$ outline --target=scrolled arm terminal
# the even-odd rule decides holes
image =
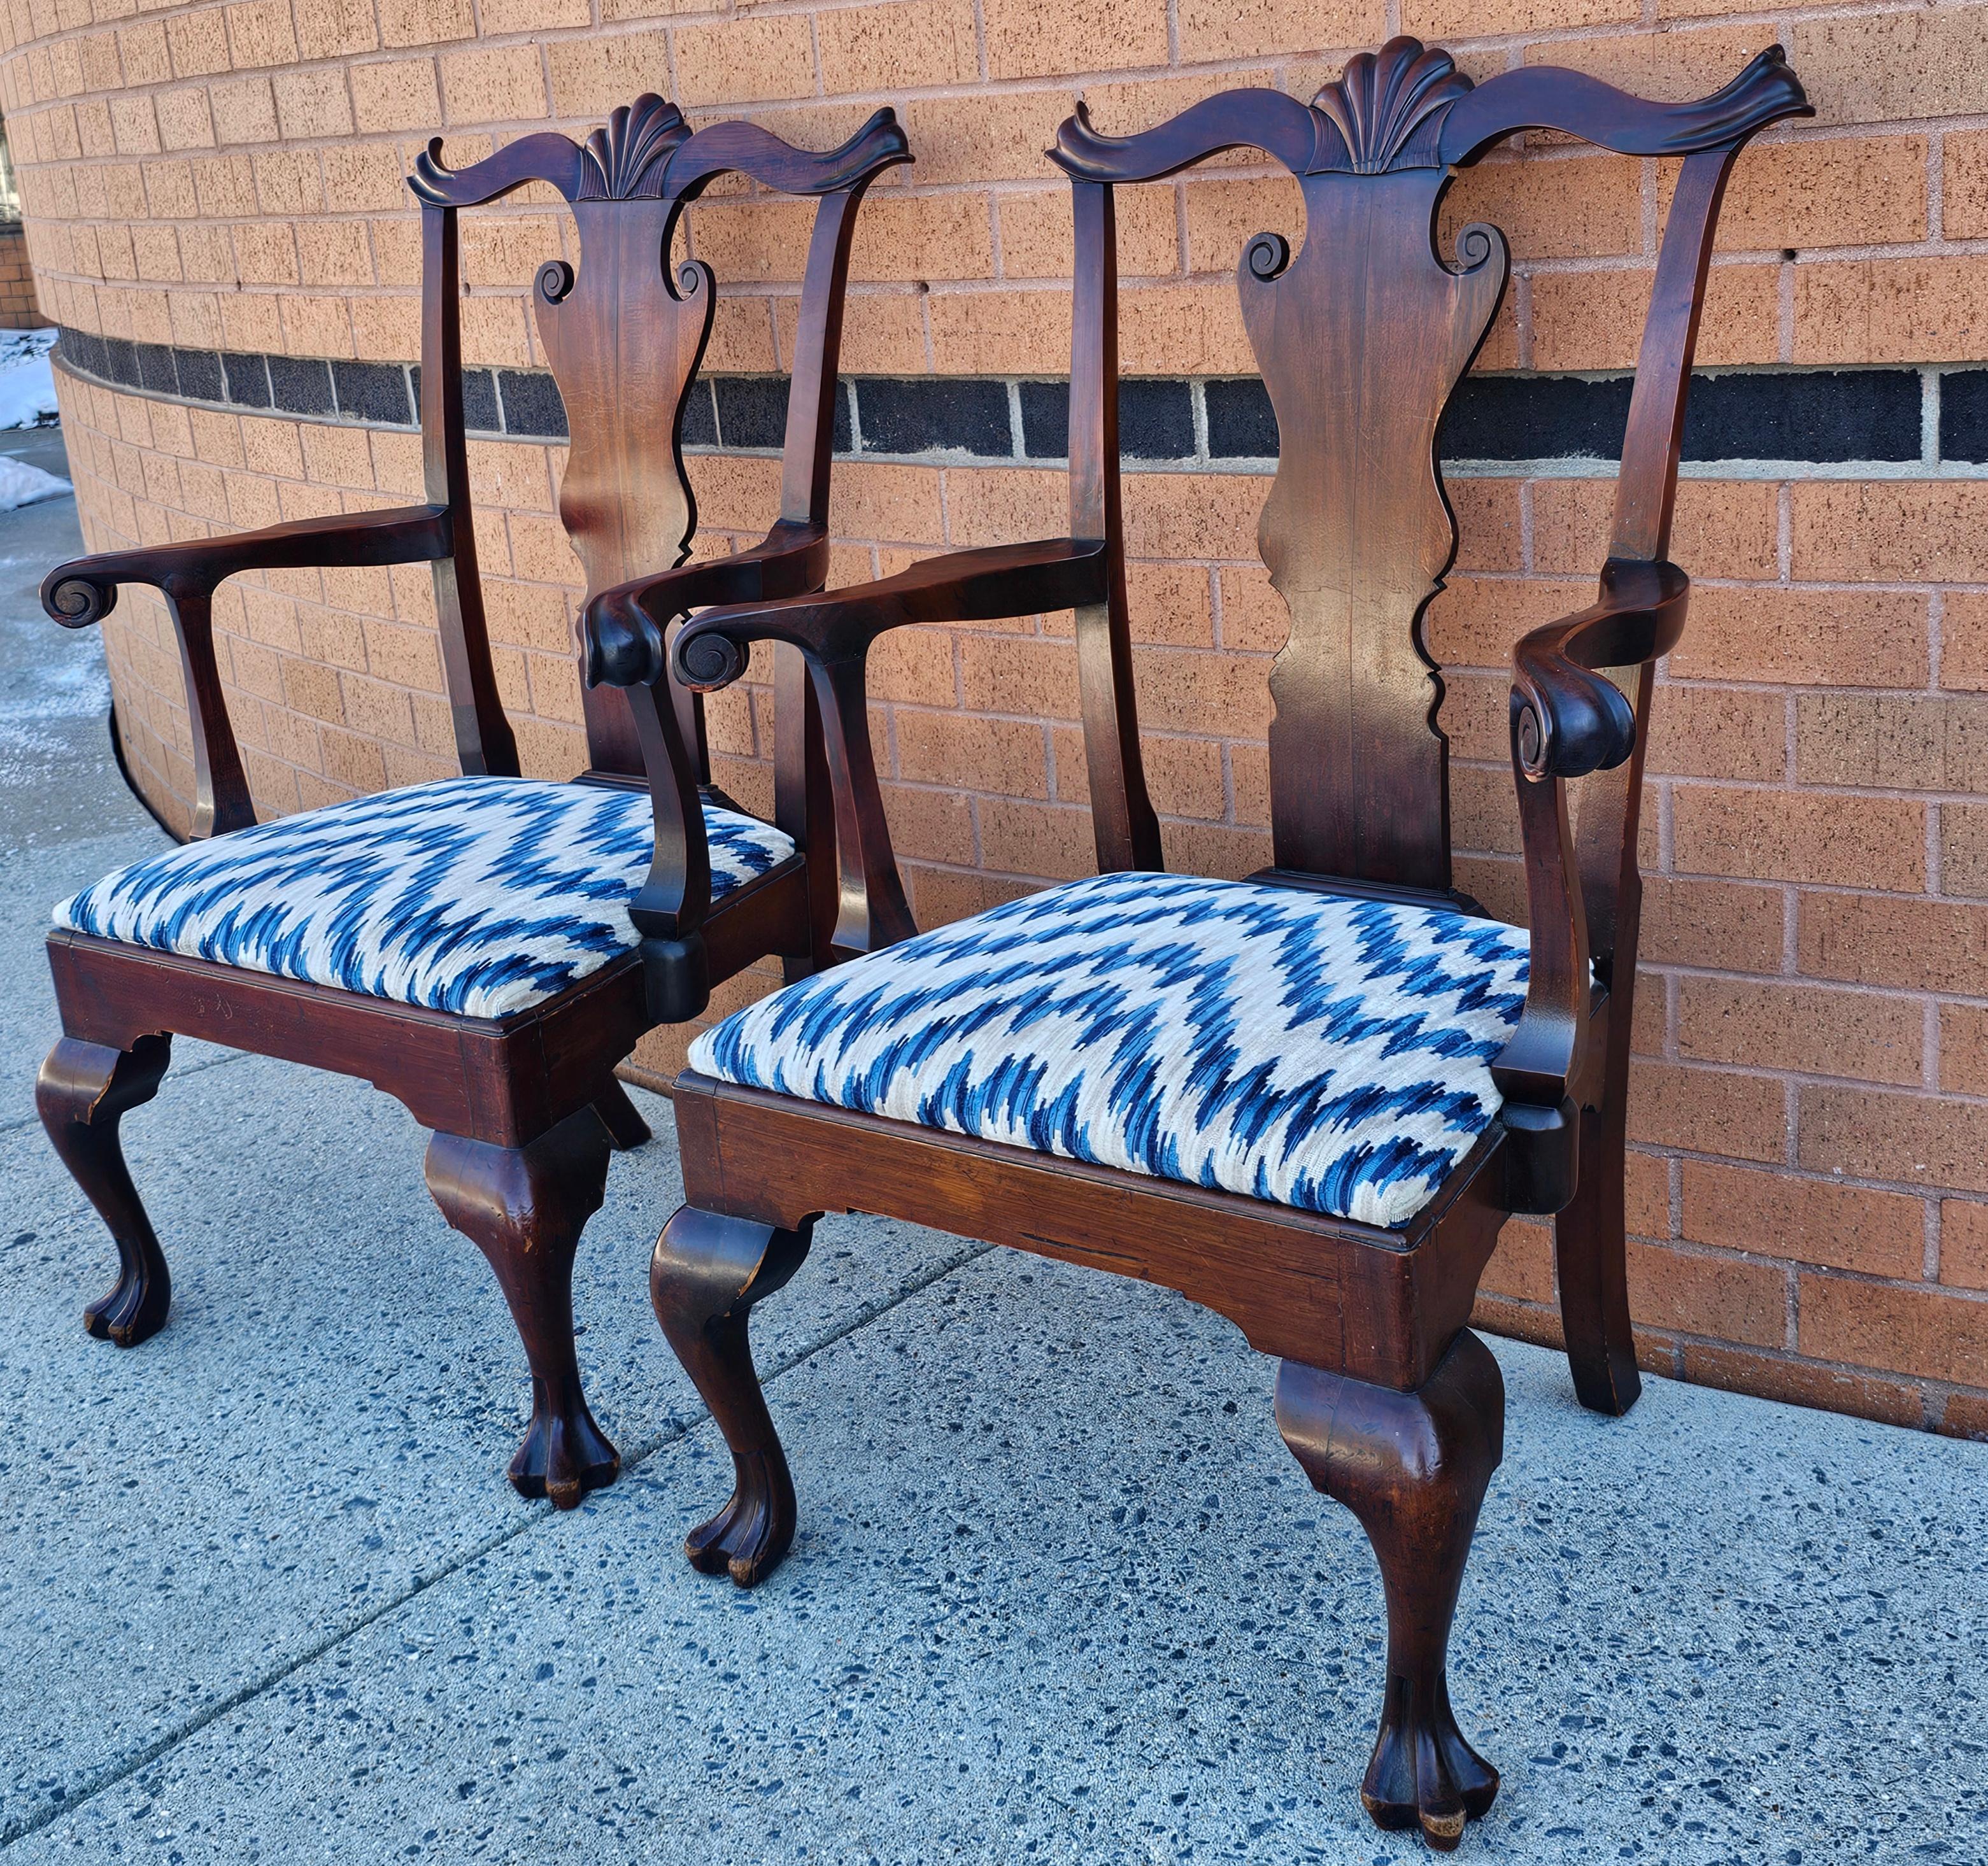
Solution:
[[[1635,717],[1629,701],[1614,683],[1594,669],[1638,664],[1661,657],[1680,638],[1684,624],[1689,580],[1674,564],[1611,559],[1602,572],[1601,598],[1589,608],[1527,633],[1514,647],[1510,716],[1515,759],[1523,776],[1533,782],[1574,778],[1620,766],[1635,749]]]

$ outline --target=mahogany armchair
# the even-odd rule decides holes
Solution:
[[[708,786],[700,699],[674,685],[584,692],[589,768],[573,783],[525,782],[495,688],[478,584],[468,473],[460,360],[458,212],[545,181],[570,204],[582,243],[580,272],[556,259],[536,273],[534,309],[571,427],[560,512],[607,625],[664,629],[694,605],[818,590],[826,573],[830,456],[844,286],[856,212],[869,183],[910,155],[888,109],[832,154],[803,152],[744,122],[691,130],[673,105],[645,94],[580,144],[555,133],[530,134],[458,173],[442,166],[438,138],[415,164],[425,257],[421,401],[427,502],[77,559],[49,574],[42,600],[55,620],[78,627],[106,615],[126,583],[161,591],[182,653],[198,786],[192,841],[117,872],[58,906],[49,946],[64,1033],[41,1070],[37,1103],[53,1144],[113,1232],[121,1263],[115,1287],[85,1312],[89,1332],[129,1348],[164,1326],[171,1296],[167,1264],[120,1153],[120,1117],[155,1094],[177,1032],[370,1079],[432,1129],[425,1179],[445,1217],[485,1253],[502,1283],[531,1367],[532,1420],[509,1475],[519,1492],[567,1508],[618,1473],[618,1454],[589,1413],[576,1360],[570,1289],[578,1235],[602,1201],[610,1148],[639,1146],[648,1131],[612,1073],[648,1028],[695,1016],[715,982],[772,954],[800,976],[822,960],[833,913],[832,824],[811,705],[782,711],[774,822],[757,820]],[[251,570],[431,563],[462,776],[257,825],[220,685],[210,599],[222,580]],[[807,259],[777,522],[757,547],[712,562],[685,563],[696,518],[678,448],[682,410],[711,330],[715,281],[701,262],[669,272],[671,235],[687,204],[726,171],[820,201]]]
[[[1623,1270],[1624,1106],[1638,928],[1637,820],[1655,662],[1679,638],[1687,582],[1667,556],[1682,421],[1716,217],[1733,160],[1753,132],[1807,107],[1777,48],[1702,102],[1656,104],[1574,72],[1530,66],[1473,85],[1443,52],[1397,38],[1303,104],[1266,90],[1213,96],[1143,135],[1104,137],[1080,109],[1052,152],[1073,186],[1076,247],[1067,538],[945,556],[867,587],[705,611],[676,637],[674,668],[706,690],[737,677],[755,641],[799,646],[820,695],[837,810],[844,931],[905,921],[863,722],[864,657],[871,641],[902,622],[986,620],[1073,607],[1100,875],[1011,903],[785,988],[698,1038],[675,1098],[687,1197],[656,1247],[651,1291],[662,1327],[723,1428],[736,1465],[733,1496],[687,1543],[692,1564],[749,1586],[779,1561],[794,1533],[795,1497],[746,1340],[750,1308],[793,1275],[824,1211],[872,1211],[1171,1286],[1236,1321],[1257,1351],[1277,1357],[1276,1421],[1312,1483],[1353,1510],[1379,1557],[1389,1623],[1385,1695],[1362,1797],[1374,1820],[1449,1849],[1493,1802],[1499,1776],[1459,1732],[1446,1695],[1447,1641],[1477,1514],[1503,1445],[1499,1366],[1467,1326],[1479,1276],[1508,1213],[1554,1214],[1567,1347],[1583,1403],[1620,1414],[1638,1392]],[[1496,229],[1465,228],[1452,263],[1435,249],[1435,213],[1454,172],[1515,131],[1554,130],[1628,155],[1682,158],[1641,349],[1609,553],[1595,605],[1520,642],[1512,672],[1511,760],[1523,827],[1531,934],[1497,922],[1452,887],[1440,683],[1422,627],[1456,542],[1433,455],[1439,418],[1494,319],[1509,265]],[[1141,767],[1127,627],[1117,448],[1114,192],[1243,144],[1266,150],[1299,179],[1308,221],[1301,250],[1259,235],[1238,269],[1243,316],[1277,417],[1282,453],[1259,542],[1291,626],[1271,675],[1273,866],[1239,884],[1165,874]]]

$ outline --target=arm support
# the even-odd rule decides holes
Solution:
[[[869,646],[887,630],[910,624],[986,621],[1103,601],[1108,562],[1102,542],[1067,539],[951,553],[925,561],[894,577],[834,592],[704,611],[678,632],[671,661],[678,680],[692,688],[712,691],[735,681],[746,670],[751,643],[765,640],[793,644],[803,654],[819,708],[833,798],[840,888],[833,947],[848,954],[875,950],[915,931],[888,835],[874,760],[867,718],[865,669]]]
[[[1635,799],[1640,791],[1642,747],[1638,742],[1655,661],[1676,644],[1684,625],[1689,580],[1674,564],[1611,559],[1603,571],[1600,600],[1588,609],[1526,634],[1514,649],[1510,749],[1523,840],[1532,945],[1526,1001],[1519,1023],[1492,1070],[1505,1100],[1508,1194],[1513,1210],[1550,1213],[1570,1201],[1577,1183],[1579,1107],[1595,1100],[1606,1057],[1589,1029],[1597,982],[1613,987],[1621,889],[1635,887]],[[1584,805],[1578,838],[1568,809],[1567,779],[1618,769]],[[1599,668],[1637,668],[1635,705]],[[1609,1036],[1616,1045],[1627,1039],[1611,991]]]
[[[708,611],[688,624],[677,638],[673,670],[685,685],[701,691],[717,691],[744,674],[750,643],[768,640],[793,643],[816,666],[863,657],[876,637],[893,627],[919,623],[957,623],[1006,618],[1101,601],[1104,594],[1105,548],[1102,543],[1065,538],[955,553],[923,561],[894,577],[819,595]]]
[[[51,571],[41,587],[43,608],[57,622],[75,629],[98,622],[113,609],[120,583],[145,583],[160,589],[166,600],[181,652],[195,770],[195,799],[189,834],[197,839],[248,826],[254,821],[253,807],[223,698],[212,637],[211,593],[224,579],[245,570],[386,564],[445,559],[451,553],[452,523],[446,505],[425,505],[305,520],[229,536],[171,543],[72,560]]]

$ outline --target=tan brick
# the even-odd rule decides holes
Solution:
[[[1779,972],[1783,957],[1784,910],[1780,888],[1650,874],[1645,878],[1641,926],[1641,957],[1647,962],[1763,973]]]
[[[1929,661],[1926,600],[1922,595],[1898,591],[1700,586],[1692,590],[1685,637],[1668,659],[1673,677],[1848,686],[1909,687],[1924,684]],[[1817,548],[1822,549],[1819,518]]]
[[[1865,1088],[1804,1086],[1800,1097],[1799,1158],[1803,1166],[1814,1171],[1959,1192],[1988,1192],[1988,1106],[1953,1101],[1928,1094],[1911,1094]]]
[[[1641,1144],[1680,1148],[1743,1159],[1778,1162],[1785,1154],[1783,1094],[1778,1080],[1696,1066],[1679,1066],[1639,1060],[1631,1067],[1629,1138]]]
[[[1798,1294],[1800,1347],[1804,1353],[1825,1361],[1885,1369],[1977,1386],[1988,1384],[1988,1301],[1916,1288],[1805,1273],[1800,1278]]]
[[[1777,573],[1778,492],[1773,485],[1760,482],[1689,479],[1679,485],[1671,556],[1695,578],[1773,578]],[[1533,544],[1537,570],[1557,574],[1595,574],[1606,556],[1617,488],[1613,478],[1547,479],[1533,482]],[[1700,583],[1692,590],[1687,643],[1705,634],[1704,611],[1730,598],[1730,593],[1712,591]]]
[[[1787,1273],[1780,1268],[1723,1256],[1711,1256],[1633,1240],[1628,1246],[1630,1307],[1639,1326],[1705,1335],[1763,1346],[1780,1346],[1785,1340]]]
[[[1907,120],[1988,111],[1988,8],[1971,6],[1909,11],[1859,17],[1814,19],[1794,23],[1786,32],[1792,63],[1802,74],[1822,123],[1886,123]]]
[[[1641,164],[1637,160],[1611,156],[1579,156],[1567,159],[1491,161],[1464,172],[1457,185],[1452,214],[1459,219],[1489,221],[1506,232],[1515,260],[1595,257],[1642,251]]]
[[[1794,985],[1688,976],[1681,981],[1678,1053],[1686,1060],[1719,1062],[1884,1083],[1916,1085],[1922,1078],[1925,1019],[1920,999]]]
[[[452,124],[536,120],[547,114],[546,93],[537,48],[528,44],[445,52],[438,61],[446,121]]]
[[[284,138],[307,139],[350,135],[353,127],[352,108],[343,72],[334,69],[279,72],[272,80],[279,127]]]
[[[298,55],[306,60],[348,56],[374,49],[380,42],[373,0],[309,0],[294,9]]]
[[[814,61],[807,15],[783,15],[768,17],[742,17],[718,25],[682,27],[675,31],[674,42],[680,102],[685,105],[738,103],[811,95],[814,88]]]
[[[1942,221],[1944,234],[1949,239],[1988,238],[1988,130],[1949,134],[1942,139]]]
[[[1916,1278],[1924,1256],[1925,1202],[1915,1197],[1694,1160],[1683,1161],[1683,1236],[1700,1243],[1877,1276]]]
[[[1901,243],[1924,239],[1927,229],[1926,140],[1922,137],[1859,137],[1759,145],[1747,150],[1736,165],[1721,211],[1716,245],[1728,252]]]
[[[471,0],[377,0],[381,40],[387,47],[404,47],[474,37],[476,27]]]
[[[1676,861],[1684,872],[1915,891],[1925,885],[1925,806],[1913,799],[1862,799],[1848,813],[1837,799],[1818,793],[1679,784],[1673,793]]]
[[[1534,273],[1529,285],[1534,368],[1554,370],[1629,369],[1636,361],[1654,277],[1653,271],[1640,267]],[[1780,265],[1727,262],[1714,265],[1709,276],[1696,358],[1700,367],[1775,362],[1780,357]]]
[[[1673,681],[1658,688],[1655,697],[1647,767],[1651,774],[1774,782],[1787,776],[1785,703],[1779,694],[1701,688]],[[1508,738],[1497,747],[1500,756],[1510,747]]]
[[[182,78],[227,71],[230,64],[225,12],[216,7],[175,16],[166,21],[166,31],[174,73]]]
[[[899,776],[908,781],[1041,800],[1050,797],[1046,729],[1034,722],[996,719],[899,708],[893,720]]]
[[[1166,8],[1160,0],[1074,0],[1067,6],[1048,13],[1028,0],[982,0],[989,69],[996,79],[1167,64],[1168,56]]]
[[[1940,256],[1804,263],[1796,266],[1793,360],[1808,363],[1977,360],[1988,356],[1988,256]]]
[[[551,41],[546,47],[553,112],[561,118],[600,117],[646,90],[668,91],[667,34],[657,31]]]
[[[232,63],[236,69],[290,64],[298,58],[298,46],[286,0],[239,0],[225,8]]]
[[[274,142],[279,132],[273,87],[268,77],[253,77],[213,86],[210,93],[212,117],[218,140],[223,144]]]
[[[977,194],[908,197],[888,191],[872,194],[863,207],[852,248],[850,276],[855,279],[884,280],[989,278],[993,271],[990,203]]]
[[[932,292],[925,299],[931,330],[933,366],[942,374],[1055,374],[1068,371],[1070,352],[1070,303],[1067,292],[941,291]]]
[[[823,10],[815,16],[823,86],[830,95],[881,92],[894,96],[905,89],[972,83],[978,75],[977,35],[973,8],[968,0],[886,0],[886,3]]]
[[[1988,791],[1988,698],[1826,694],[1800,695],[1797,703],[1797,772],[1803,782],[1952,792]]]
[[[441,121],[441,104],[435,66],[431,59],[403,59],[350,66],[348,75],[356,126],[363,133],[431,129]],[[367,205],[355,200],[347,205]]]
[[[1818,577],[1850,581],[1972,580],[1981,570],[1979,539],[1988,520],[1988,482],[1902,481],[1874,482],[1807,482],[1794,486],[1794,573],[1797,578]]]
[[[1941,887],[1944,893],[1973,897],[1988,897],[1988,806],[1949,803],[1939,806]]]
[[[1659,25],[1656,29],[1579,40],[1552,40],[1531,44],[1526,48],[1526,62],[1589,72],[1638,96],[1669,101],[1696,100],[1723,87],[1752,59],[1782,35],[1773,25],[1756,25],[1683,29]],[[1797,70],[1807,71],[1799,52],[1792,60]]]
[[[1844,896],[1805,891],[1798,898],[1797,964],[1807,975],[1905,989],[1979,994],[1980,980],[1988,975],[1988,906],[1867,895]]]
[[[1328,5],[1310,4],[1309,0],[1180,0],[1178,12],[1179,56],[1182,63],[1227,60],[1286,52],[1296,46],[1361,47],[1378,43],[1388,35],[1385,8],[1374,0],[1330,0]],[[1599,4],[1620,4],[1621,0],[1598,0]]]
[[[1975,1290],[1988,1290],[1988,1205],[1948,1199],[1941,1202],[1939,1272],[1942,1285]]]
[[[1040,184],[1053,179],[1042,153],[1055,141],[1058,125],[1070,113],[1071,98],[1060,89],[1016,94],[908,100],[899,113],[918,161],[913,171],[921,185],[1021,179]]]

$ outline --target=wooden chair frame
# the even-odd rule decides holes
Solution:
[[[800,151],[751,123],[723,122],[694,133],[672,105],[645,94],[580,144],[553,132],[529,135],[458,173],[443,166],[438,137],[415,164],[424,256],[421,404],[427,502],[88,557],[58,567],[42,586],[49,614],[71,627],[100,620],[126,583],[162,592],[182,654],[196,778],[194,837],[228,833],[255,818],[220,684],[210,607],[218,583],[245,570],[428,562],[433,567],[445,683],[464,775],[517,776],[518,752],[497,695],[477,571],[462,401],[458,214],[539,181],[557,188],[579,224],[582,269],[549,262],[532,287],[539,330],[568,411],[572,437],[560,510],[594,592],[596,661],[661,634],[693,606],[818,590],[826,574],[830,448],[844,282],[857,208],[874,178],[911,157],[888,109],[832,154]],[[155,1094],[176,1032],[371,1080],[433,1130],[425,1178],[446,1219],[488,1256],[503,1286],[532,1369],[532,1423],[509,1471],[519,1492],[568,1507],[618,1473],[618,1455],[588,1412],[575,1357],[570,1281],[580,1230],[602,1202],[610,1146],[638,1146],[649,1133],[612,1072],[650,1027],[695,1016],[715,982],[776,953],[803,972],[823,960],[834,908],[831,810],[811,704],[782,712],[775,816],[797,852],[714,902],[702,806],[709,779],[699,698],[668,681],[626,691],[590,681],[583,697],[590,766],[577,782],[649,791],[656,830],[652,876],[631,907],[642,945],[536,1007],[496,1020],[452,1015],[65,931],[49,941],[64,1035],[42,1070],[37,1101],[51,1138],[118,1243],[118,1283],[85,1313],[90,1333],[130,1347],[164,1326],[171,1295],[167,1266],[120,1155],[119,1118]],[[708,338],[716,286],[709,267],[692,262],[669,278],[671,239],[684,207],[726,171],[820,201],[809,251],[788,410],[779,516],[762,544],[723,559],[685,563],[696,516],[679,449],[683,407]]]
[[[794,1530],[794,1495],[746,1338],[750,1307],[794,1273],[820,1212],[861,1209],[1172,1286],[1236,1321],[1255,1349],[1277,1357],[1276,1422],[1311,1482],[1359,1517],[1381,1561],[1390,1628],[1386,1692],[1363,1797],[1374,1820],[1449,1848],[1492,1802],[1498,1777],[1458,1731],[1444,1679],[1448,1637],[1478,1509],[1502,1450],[1503,1390],[1496,1361],[1466,1327],[1479,1278],[1508,1212],[1556,1213],[1563,1318],[1582,1402],[1619,1414],[1638,1391],[1623,1269],[1624,1108],[1638,925],[1637,820],[1655,661],[1679,638],[1688,583],[1666,557],[1686,392],[1716,213],[1733,159],[1752,134],[1807,106],[1777,47],[1701,103],[1656,104],[1575,73],[1533,66],[1472,86],[1444,53],[1396,39],[1304,104],[1264,90],[1213,96],[1141,136],[1102,137],[1080,108],[1052,153],[1073,181],[1076,248],[1067,538],[946,555],[864,587],[704,613],[678,636],[674,664],[685,683],[709,689],[737,677],[754,641],[798,645],[820,697],[838,820],[844,938],[908,925],[868,750],[863,661],[876,637],[906,622],[972,622],[1074,607],[1087,755],[1100,868],[1158,868],[1160,836],[1141,775],[1126,613],[1116,420],[1115,186],[1158,179],[1237,145],[1266,149],[1299,179],[1307,219],[1302,253],[1273,234],[1251,241],[1238,272],[1246,320],[1280,424],[1281,462],[1261,523],[1262,550],[1293,620],[1271,678],[1273,862],[1260,883],[1481,911],[1452,889],[1440,691],[1421,622],[1454,553],[1455,530],[1433,458],[1438,420],[1493,321],[1508,269],[1503,236],[1483,225],[1463,230],[1453,266],[1434,251],[1436,210],[1455,171],[1516,131],[1551,129],[1630,156],[1682,157],[1634,388],[1611,544],[1595,605],[1523,638],[1513,662],[1511,755],[1524,833],[1533,956],[1523,1015],[1493,1070],[1504,1110],[1426,1208],[1393,1232],[685,1076],[676,1099],[688,1203],[666,1227],[652,1262],[651,1292],[662,1327],[724,1429],[737,1466],[732,1498],[687,1544],[692,1563],[749,1585],[779,1560]]]

